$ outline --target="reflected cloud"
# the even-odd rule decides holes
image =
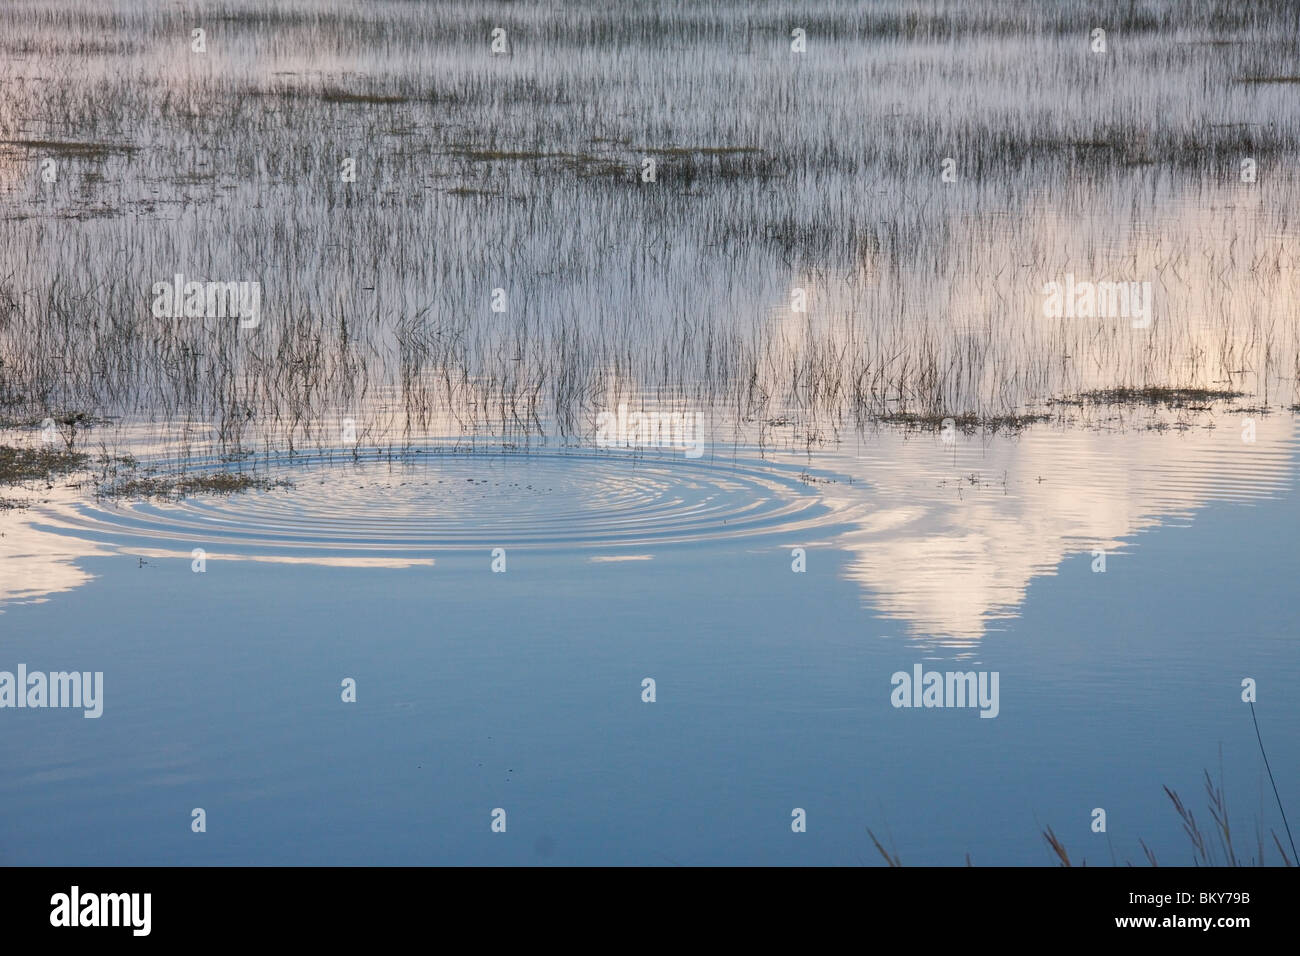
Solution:
[[[847,573],[879,612],[905,622],[909,635],[956,647],[973,645],[999,622],[1019,613],[1033,577],[1055,574],[1066,557],[1100,550],[1111,559],[1132,549],[1135,534],[1181,519],[1217,500],[1242,502],[1275,496],[1289,487],[1295,447],[1294,419],[1289,414],[1255,418],[1256,442],[1244,443],[1235,419],[1211,430],[1200,428],[1183,432],[1119,432],[1030,430],[1015,438],[959,438],[949,446],[936,436],[910,437],[885,432],[865,446],[858,458],[837,462],[854,483],[840,481],[826,486],[825,497],[838,515],[850,516],[854,527],[835,541],[852,554]]]
[[[77,561],[85,557],[111,553],[100,546],[37,527],[31,521],[31,513],[14,510],[0,514],[0,614],[8,604],[43,603],[55,594],[71,591],[94,579],[94,575],[77,565]]]

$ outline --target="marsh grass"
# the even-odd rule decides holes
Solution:
[[[1271,848],[1267,847],[1262,826],[1256,825],[1256,854],[1252,857],[1243,857],[1239,841],[1235,844],[1221,769],[1219,783],[1212,778],[1208,769],[1204,770],[1204,788],[1212,827],[1207,833],[1197,821],[1194,813],[1176,791],[1165,785],[1163,789],[1180,821],[1193,850],[1192,865],[1238,867],[1247,865],[1265,866],[1271,852],[1275,851],[1283,867],[1297,866],[1295,845],[1282,801],[1275,782],[1255,711],[1255,704],[1250,702],[1252,723],[1263,760],[1292,853],[1289,857],[1276,830],[1270,830]],[[1062,840],[1049,824],[1041,834],[1056,862],[1062,867],[1076,866]],[[902,866],[898,854],[885,849],[869,828],[868,834],[874,846],[890,867]],[[1143,839],[1138,839],[1147,864],[1154,867],[1159,865],[1155,854]],[[966,865],[971,866],[971,857],[966,854]],[[1086,859],[1080,859],[1077,865],[1086,866]],[[1112,862],[1118,865],[1112,848]]]
[[[1267,866],[1269,854],[1275,851],[1282,866],[1291,867],[1296,864],[1287,853],[1275,829],[1270,831],[1271,845],[1267,848],[1262,830],[1257,831],[1256,855],[1249,858],[1242,858],[1239,846],[1234,845],[1226,797],[1221,783],[1216,784],[1209,772],[1204,770],[1204,787],[1208,810],[1212,826],[1207,834],[1197,822],[1194,812],[1189,808],[1176,791],[1167,786],[1163,788],[1180,820],[1193,850],[1193,864],[1199,866]],[[1049,827],[1044,833],[1044,837],[1065,867],[1071,864],[1063,848]],[[1143,841],[1139,841],[1147,861],[1152,866],[1159,865],[1154,854]]]
[[[1204,770],[1204,790],[1212,826],[1207,833],[1197,821],[1194,813],[1176,791],[1167,786],[1162,787],[1182,825],[1193,851],[1192,865],[1238,867],[1247,865],[1260,866],[1268,865],[1269,854],[1275,851],[1283,867],[1297,866],[1295,846],[1283,804],[1275,783],[1252,701],[1251,706],[1252,723],[1292,853],[1289,857],[1276,829],[1270,830],[1271,848],[1267,845],[1261,825],[1256,827],[1256,854],[1252,857],[1243,857],[1239,843],[1234,843],[1229,811],[1221,771],[1219,783],[1212,778],[1208,769]],[[1060,867],[1076,866],[1062,840],[1049,824],[1042,832],[1043,839]],[[902,866],[897,853],[888,853],[868,828],[868,834],[877,850],[891,867]],[[1143,839],[1138,839],[1147,864],[1154,867],[1159,865],[1155,854]],[[1086,859],[1080,859],[1077,865],[1086,866]],[[970,857],[967,853],[966,864],[971,865]]]
[[[1296,865],[1275,830],[1269,830],[1269,841],[1265,840],[1262,829],[1257,828],[1254,856],[1243,856],[1239,844],[1234,842],[1225,793],[1221,782],[1216,784],[1207,769],[1204,773],[1204,787],[1209,815],[1212,825],[1207,832],[1197,820],[1195,815],[1174,789],[1163,787],[1191,845],[1193,866],[1231,867],[1280,865],[1288,868]],[[1054,861],[1061,867],[1088,866],[1086,858],[1073,859],[1062,838],[1048,825],[1041,834]],[[886,849],[869,828],[868,835],[877,851],[890,867],[899,867],[903,865],[898,854]],[[1144,840],[1138,839],[1145,861],[1151,867],[1159,866],[1157,857]],[[966,866],[973,865],[967,853]],[[1126,860],[1123,865],[1132,866],[1132,861]]]
[[[222,1],[208,8],[209,53],[188,52],[189,12],[131,0],[107,9],[82,0],[1,9],[0,202],[0,410],[9,421],[34,421],[71,407],[98,418],[206,427],[221,452],[334,446],[340,417],[355,418],[365,447],[399,447],[439,429],[471,441],[489,432],[526,447],[535,436],[588,441],[596,413],[625,400],[687,404],[741,422],[788,421],[790,436],[826,436],[880,426],[927,430],[957,408],[962,429],[1009,431],[1046,422],[1037,407],[1060,395],[1193,411],[1193,391],[1229,388],[1261,405],[1293,403],[1299,356],[1300,106],[1283,81],[1299,72],[1292,5],[1105,4],[846,2],[630,6],[447,3],[432,17],[422,4]],[[1159,291],[1154,324],[1139,332],[1125,322],[1057,322],[1041,318],[1041,285],[1084,267],[1093,277],[1151,280]],[[212,320],[155,320],[150,287],[176,273],[198,280],[260,280],[264,319],[255,331]],[[1091,55],[1086,38],[1100,16],[1110,25],[1111,54]],[[1242,155],[1259,161],[1259,183],[1247,189],[1235,178]],[[508,31],[511,52],[492,57],[487,38],[496,26]],[[793,20],[809,32],[809,54],[788,52]],[[58,181],[41,183],[36,162],[58,160]],[[791,313],[791,289],[809,292],[808,313]],[[939,180],[942,157],[957,159],[958,182]],[[656,184],[639,181],[644,156],[658,161]],[[508,292],[506,312],[489,310],[492,289]],[[343,159],[357,160],[357,181],[341,181]],[[66,43],[72,34],[97,37],[93,48]]]

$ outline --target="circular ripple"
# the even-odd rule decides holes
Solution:
[[[58,517],[59,530],[125,549],[183,551],[194,547],[249,554],[408,556],[418,552],[486,547],[577,548],[628,547],[781,533],[823,525],[830,512],[796,471],[760,462],[555,453],[483,454],[412,452],[398,460],[387,457],[354,460],[348,452],[304,457],[258,466],[258,477],[289,479],[292,487],[222,496],[194,496],[181,501],[82,502]],[[213,462],[189,462],[187,474],[217,469]]]

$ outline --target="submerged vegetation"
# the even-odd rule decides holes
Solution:
[[[96,486],[96,494],[101,497],[114,498],[151,498],[177,500],[197,495],[227,495],[254,490],[267,491],[291,487],[286,479],[274,480],[242,473],[219,472],[214,474],[150,475],[130,477],[114,482]]]
[[[881,423],[924,431],[942,431],[946,426],[969,435],[978,432],[994,433],[1005,432],[1018,432],[1033,424],[1049,421],[1054,417],[1045,413],[1032,413],[982,416],[969,412],[953,415],[939,413],[925,414],[896,412],[879,415]]]
[[[90,454],[46,447],[28,448],[0,445],[0,489],[21,489],[35,485],[48,491],[58,478],[73,486],[92,487],[96,496],[102,498],[152,498],[177,500],[198,495],[226,495],[255,490],[267,491],[292,487],[287,479],[273,479],[234,471],[159,473],[156,468],[142,468],[139,462],[129,456],[100,456],[97,472]],[[23,498],[0,498],[0,511],[25,507],[29,503]]]
[[[83,468],[89,459],[86,454],[50,449],[32,449],[0,445],[0,487],[28,482],[50,482],[55,478],[65,476]]]
[[[1143,388],[1127,387],[1118,387],[1088,392],[1082,396],[1082,401],[1110,405],[1159,405],[1178,407],[1206,406],[1213,402],[1229,400],[1242,397],[1242,392],[1221,389],[1190,387],[1147,387]]]

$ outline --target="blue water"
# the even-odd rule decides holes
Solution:
[[[69,710],[0,711],[0,862],[8,864],[880,864],[868,827],[907,864],[1047,864],[1053,862],[1040,831],[1050,824],[1077,861],[1142,863],[1141,837],[1163,864],[1191,863],[1191,848],[1161,786],[1172,786],[1207,824],[1201,771],[1222,772],[1240,855],[1256,855],[1255,823],[1285,839],[1239,682],[1258,680],[1258,714],[1278,786],[1293,818],[1300,817],[1295,582],[1300,506],[1291,491],[1248,503],[1220,501],[1138,535],[1096,575],[1087,552],[1068,555],[1052,575],[1033,577],[1019,610],[963,651],[919,639],[895,617],[880,616],[847,570],[852,557],[832,544],[808,544],[807,573],[792,574],[789,533],[658,543],[648,550],[508,549],[508,571],[493,574],[488,547],[440,551],[433,566],[365,568],[218,560],[193,574],[188,555],[140,560],[125,553],[79,560],[95,579],[38,604],[11,604],[0,614],[5,668],[103,670],[106,708],[98,721]],[[889,675],[917,664],[1000,672],[1000,716],[981,720],[972,709],[893,709]],[[1108,833],[1090,832],[1092,808],[1107,810]],[[807,833],[791,832],[792,809],[806,809]],[[207,832],[191,832],[191,809],[206,810]],[[357,702],[342,702],[340,681],[357,680]],[[657,681],[657,701],[641,701],[642,678]],[[492,810],[506,810],[506,833],[491,832]],[[650,560],[591,561],[591,557],[648,553]]]

